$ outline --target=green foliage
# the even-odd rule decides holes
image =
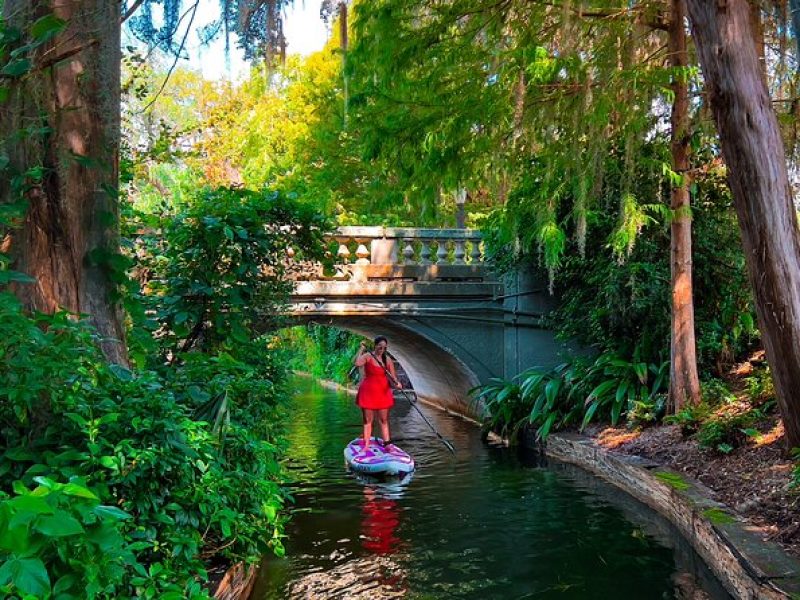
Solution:
[[[4,562],[0,570],[0,589],[7,593],[45,598],[52,594],[60,598],[92,598],[102,595],[110,595],[123,587],[114,585],[125,578],[126,569],[142,570],[131,547],[122,534],[123,522],[131,519],[131,515],[115,506],[103,505],[96,494],[75,477],[68,483],[59,483],[45,476],[33,476],[36,486],[30,490],[20,481],[15,482],[11,495],[0,492],[0,551]],[[86,565],[84,569],[75,569],[76,564]]]
[[[700,426],[710,415],[712,410],[707,402],[703,401],[697,404],[687,404],[673,415],[665,416],[664,423],[679,425],[684,436],[692,435],[697,432]]]
[[[698,442],[702,447],[714,449],[720,452],[727,454],[736,448],[744,445],[749,437],[756,437],[759,433],[751,427],[764,417],[764,413],[758,409],[752,409],[741,412],[716,414],[706,419],[700,426],[696,435]]]
[[[719,379],[713,378],[708,380],[701,382],[701,394],[703,401],[710,406],[717,406],[731,403],[737,399],[724,382]]]
[[[598,411],[610,413],[612,425],[616,425],[621,415],[637,407],[640,412],[647,406],[657,413],[663,414],[665,406],[664,392],[668,383],[669,363],[649,364],[640,360],[635,353],[632,360],[610,353],[605,353],[600,356],[588,370],[585,380],[593,382],[594,387],[589,393],[585,401],[586,409],[583,421],[584,428]]]
[[[312,208],[277,193],[224,189],[200,189],[188,205],[175,215],[163,217],[158,223],[159,228],[137,238],[135,248],[142,256],[138,267],[143,289],[140,299],[147,309],[148,319],[144,324],[158,334],[159,345],[164,358],[171,361],[179,354],[184,354],[199,344],[203,350],[234,352],[235,348],[249,342],[253,333],[275,327],[292,284],[286,276],[305,260],[320,260],[324,256],[323,237],[328,223]],[[294,252],[294,262],[289,261],[287,251],[290,247]]]
[[[2,371],[0,394],[0,427],[7,449],[0,461],[3,485],[0,518],[11,528],[0,544],[0,558],[11,565],[11,586],[27,580],[25,565],[42,563],[48,576],[35,579],[58,587],[64,598],[139,596],[158,599],[171,592],[182,597],[203,596],[204,555],[215,552],[230,560],[252,560],[269,548],[282,553],[280,509],[283,503],[275,421],[281,390],[279,379],[267,380],[280,372],[263,345],[248,344],[243,351],[251,360],[247,363],[225,355],[194,355],[191,365],[159,374],[146,371],[134,373],[106,363],[92,340],[92,332],[64,315],[27,317],[12,296],[2,292],[0,316]],[[191,415],[206,396],[223,389],[235,408],[223,436]]]
[[[753,403],[757,405],[762,404],[775,399],[775,392],[773,380],[771,374],[770,369],[767,367],[757,369],[746,379],[748,395]]]
[[[487,426],[514,440],[522,426],[528,424],[536,427],[537,438],[544,439],[554,430],[577,423],[584,427],[594,420],[607,418],[615,425],[624,414],[638,423],[654,421],[663,415],[665,402],[664,395],[669,363],[648,364],[635,359],[629,360],[612,353],[603,353],[592,362],[578,357],[550,369],[534,368],[527,370],[512,380],[493,379],[488,383],[473,390],[475,402],[480,402],[488,413]]]
[[[119,258],[121,270],[133,263],[135,280],[120,279],[129,293],[131,353],[140,368],[134,371],[104,362],[92,330],[69,314],[27,315],[13,295],[0,291],[0,424],[5,451],[0,458],[0,562],[0,589],[9,594],[67,598],[135,597],[150,598],[203,598],[208,558],[225,561],[253,561],[267,551],[283,554],[284,474],[279,464],[281,401],[287,392],[282,357],[262,331],[275,324],[288,292],[286,250],[291,245],[297,260],[320,258],[323,220],[309,208],[273,193],[201,189],[176,216],[137,214],[128,227],[139,234],[130,245],[131,259]],[[16,212],[3,212],[3,226],[14,226]]]
[[[349,332],[326,326],[311,323],[304,327],[295,327],[283,331],[279,341],[290,357],[289,366],[294,370],[310,373],[313,377],[336,382],[345,385],[350,382],[349,375],[353,366],[352,362],[360,343],[364,338]]]
[[[723,525],[735,523],[736,519],[727,512],[719,508],[710,508],[703,511],[703,516],[716,525]]]

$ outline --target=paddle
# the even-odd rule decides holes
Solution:
[[[368,352],[382,368],[388,377],[398,386],[398,390],[404,395],[409,402],[439,439],[451,453],[455,454],[455,448],[451,442],[442,436],[424,414],[416,405],[416,400],[412,399],[402,387],[400,383],[391,373],[381,361],[370,351]]]

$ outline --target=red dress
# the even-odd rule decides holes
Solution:
[[[374,360],[368,360],[365,364],[365,377],[359,387],[356,400],[358,406],[365,409],[378,410],[391,408],[395,402],[393,396],[386,373],[382,367],[374,363]]]

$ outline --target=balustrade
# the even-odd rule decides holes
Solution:
[[[334,274],[324,274],[320,265],[303,265],[302,269],[295,269],[297,279],[345,280],[374,280],[378,279],[435,280],[483,279],[485,268],[485,257],[480,233],[472,230],[452,229],[364,227],[339,227],[329,238],[331,255],[335,256]],[[294,253],[290,249],[288,253],[290,262]]]

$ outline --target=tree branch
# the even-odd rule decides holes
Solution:
[[[121,17],[120,20],[120,24],[122,24],[132,16],[144,2],[146,0],[135,0],[131,5]]]
[[[191,16],[180,45],[176,53],[175,58],[167,73],[161,86],[156,94],[153,98],[141,111],[142,113],[147,111],[156,101],[163,91],[180,58],[197,12],[199,4],[199,0],[197,0],[191,8],[190,8],[183,14],[178,22],[182,21],[185,16],[191,11]]]

